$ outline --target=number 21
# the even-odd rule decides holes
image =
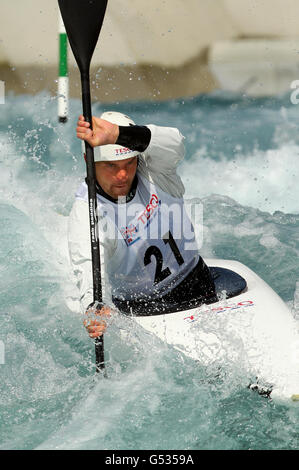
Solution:
[[[151,258],[153,255],[156,259],[156,267],[154,285],[162,281],[172,273],[169,268],[162,269],[163,265],[163,257],[161,252],[158,247],[154,246],[150,246],[145,252],[144,261],[144,265],[146,266],[151,263]],[[178,264],[181,265],[185,262],[174,239],[170,231],[168,231],[162,238],[165,244],[169,244],[170,247],[175,257]]]

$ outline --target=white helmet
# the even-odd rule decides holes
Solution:
[[[126,148],[120,145],[112,144],[107,144],[109,145],[98,146],[94,148],[94,161],[96,162],[105,161],[122,160],[131,158],[140,154],[140,152]],[[104,113],[100,116],[102,120],[103,119],[115,124],[122,126],[129,126],[130,124],[134,125],[135,124],[133,120],[127,116],[119,112],[109,111]]]

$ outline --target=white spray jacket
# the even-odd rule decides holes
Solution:
[[[152,125],[147,125],[151,132],[151,140],[145,152],[140,155],[137,173],[141,180],[149,182],[174,199],[183,201],[184,187],[181,179],[177,174],[177,166],[185,155],[184,138],[177,129]],[[85,311],[87,307],[93,300],[92,271],[88,204],[86,183],[82,183],[76,194],[76,198],[69,217],[68,240],[70,257],[80,294],[81,310]],[[102,268],[102,283],[103,299],[107,304],[111,303],[110,291],[104,266],[109,266],[109,262],[113,257],[118,247],[117,237],[109,235],[110,231],[105,224],[109,224],[109,220],[100,217],[99,228],[100,249]],[[197,251],[191,250],[188,255],[190,259],[189,264],[191,270],[194,266]],[[102,201],[98,197],[99,204]]]

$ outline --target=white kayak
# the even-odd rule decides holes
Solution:
[[[298,325],[291,312],[281,298],[262,279],[246,266],[236,261],[206,259],[206,264],[210,267],[224,268],[223,272],[233,272],[245,279],[247,283],[247,287],[243,285],[242,292],[230,298],[226,298],[226,292],[221,293],[222,299],[215,303],[177,312],[164,314],[147,316],[146,312],[141,316],[136,316],[135,319],[143,328],[203,365],[231,363],[240,359],[247,364],[249,375],[256,378],[256,383],[251,383],[251,388],[256,388],[261,392],[276,400],[299,401],[299,342]],[[218,297],[221,289],[225,291],[225,282],[219,283],[215,280]]]

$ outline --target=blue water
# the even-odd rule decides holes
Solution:
[[[0,267],[1,271],[0,304],[0,344],[5,353],[0,365],[0,449],[68,448],[77,449],[298,449],[299,408],[274,403],[249,390],[240,365],[236,364],[216,373],[213,367],[204,368],[146,333],[135,324],[118,317],[112,322],[105,337],[105,348],[108,365],[108,380],[94,375],[94,348],[83,327],[80,314],[76,313],[78,296],[74,285],[67,252],[66,225],[76,188],[86,173],[80,144],[75,135],[75,122],[82,109],[79,100],[70,100],[70,121],[63,125],[57,122],[57,101],[46,93],[35,96],[7,96],[5,105],[1,105],[0,126],[0,221]],[[299,107],[292,105],[288,96],[261,99],[218,93],[162,103],[129,103],[109,106],[93,105],[94,115],[110,109],[126,112],[139,124],[151,123],[178,127],[186,138],[187,155],[179,170],[186,187],[186,197],[199,197],[203,204],[204,237],[202,251],[204,257],[235,259],[247,265],[268,282],[291,308],[295,317],[299,314],[299,292],[295,289],[299,275]]]

